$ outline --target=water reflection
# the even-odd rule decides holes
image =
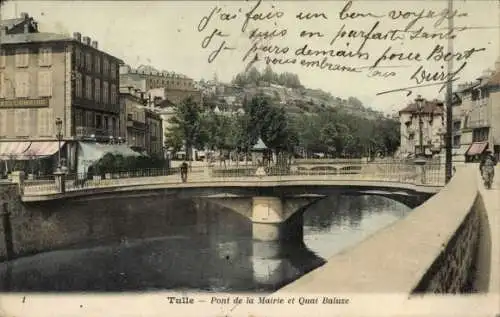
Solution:
[[[361,195],[363,196],[334,196],[320,201],[309,208],[304,214],[304,241],[307,247],[312,250],[319,256],[323,258],[328,258],[348,248],[353,246],[385,227],[404,217],[411,209],[405,205],[384,197],[378,196]]]
[[[181,290],[224,291],[240,292],[255,291],[274,291],[324,263],[324,258],[328,258],[363,239],[405,215],[409,208],[385,198],[370,196],[359,196],[355,197],[337,196],[320,201],[304,213],[304,243],[293,246],[281,246],[275,243],[251,241],[251,222],[236,213],[197,202],[191,209],[184,211],[193,221],[183,222],[170,234],[162,237],[142,239],[126,240],[118,244],[88,248],[50,252],[20,259],[7,263],[0,264],[0,291],[116,291]]]

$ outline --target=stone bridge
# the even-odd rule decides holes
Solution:
[[[351,248],[329,259],[324,265],[274,293],[268,298],[287,298],[305,295],[312,298],[328,294],[356,295],[350,305],[342,305],[348,315],[353,309],[382,307],[398,315],[403,309],[407,315],[426,315],[430,310],[440,315],[496,316],[499,312],[498,305],[500,298],[500,238],[499,231],[500,211],[499,194],[500,182],[498,178],[492,190],[484,190],[475,165],[457,168],[457,172],[444,188],[416,208],[405,218],[382,230]],[[271,210],[282,210],[276,213],[280,222],[292,221],[299,212],[291,213],[283,210],[299,210],[323,196],[346,191],[350,185],[351,193],[393,194],[402,195],[403,191],[411,195],[416,192],[431,195],[440,188],[400,182],[395,177],[392,181],[334,180],[268,180],[266,186],[264,180],[235,180],[223,190],[213,191],[220,185],[208,182],[193,184],[166,184],[165,180],[147,185],[136,183],[125,186],[101,186],[63,193],[45,193],[31,191],[23,196],[24,203],[18,202],[18,194],[14,185],[0,186],[0,204],[8,214],[22,219],[12,218],[13,228],[22,228],[26,238],[15,232],[12,240],[0,241],[0,250],[27,249],[56,244],[45,232],[64,232],[73,243],[90,233],[106,234],[114,227],[99,218],[100,211],[93,213],[87,210],[60,212],[55,215],[39,215],[26,206],[48,204],[67,205],[69,201],[80,202],[81,207],[93,202],[94,208],[104,198],[136,195],[144,198],[144,204],[157,200],[157,196],[189,197],[198,196],[223,202],[227,197],[235,197],[235,201],[248,197],[246,212],[236,201],[231,208],[249,218],[254,211],[271,220]],[[206,305],[204,309],[233,316],[283,316],[283,305],[243,305]],[[332,305],[294,305],[288,307],[301,315],[316,309],[331,313]],[[78,218],[68,225],[69,213],[78,212],[95,226],[82,233],[77,230],[83,221]],[[444,297],[427,302],[423,293],[458,294],[472,291],[476,295]],[[285,195],[307,200],[300,203],[276,202]],[[81,311],[81,304],[86,305],[88,299],[77,298],[73,311]],[[19,296],[9,300],[9,304],[26,307]],[[127,218],[121,221],[129,223],[141,218],[139,213],[136,218]],[[3,233],[9,230],[8,221],[3,221]],[[304,185],[309,186],[310,192],[298,192]],[[369,300],[363,298],[362,294],[378,296]],[[385,294],[401,294],[401,296],[382,296]],[[57,296],[54,305],[62,300]],[[109,303],[105,302],[102,307],[108,307]],[[141,226],[139,221],[134,226]]]
[[[412,208],[417,206],[439,191],[441,186],[434,185],[413,184],[395,180],[375,181],[363,180],[359,178],[341,179],[326,175],[319,177],[314,175],[308,176],[267,176],[263,178],[255,177],[210,178],[206,179],[198,178],[186,183],[179,182],[178,177],[173,178],[169,176],[148,183],[124,184],[111,184],[102,183],[97,186],[82,188],[71,187],[67,190],[59,191],[34,191],[25,189],[21,200],[27,204],[53,200],[73,201],[106,200],[121,199],[127,197],[156,197],[163,198],[167,197],[176,199],[191,198],[203,199],[234,211],[250,220],[253,225],[253,239],[263,241],[282,241],[297,240],[302,241],[302,214],[309,206],[326,197],[336,195],[377,195],[391,198]]]

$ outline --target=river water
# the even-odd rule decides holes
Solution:
[[[43,253],[0,264],[0,291],[64,291],[75,292],[90,291],[152,291],[165,290],[190,291],[261,292],[274,291],[325,263],[328,258],[360,242],[385,227],[406,216],[410,208],[386,198],[375,196],[336,196],[320,201],[304,212],[304,244],[282,247],[273,243],[255,242],[251,240],[251,223],[242,217],[223,217],[224,221],[218,221],[217,213],[232,213],[227,210],[202,210],[206,218],[202,223],[178,225],[174,233],[164,236],[138,240],[125,240],[120,243]]]

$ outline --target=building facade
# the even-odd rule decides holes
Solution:
[[[58,150],[60,138],[64,145],[63,150],[69,169],[73,170],[76,166],[77,146],[76,141],[87,138],[100,139],[108,139],[118,136],[120,111],[118,95],[120,59],[98,49],[98,43],[76,32],[72,38],[61,34],[39,32],[35,21],[26,14],[15,23],[10,20],[2,21],[0,60],[0,158],[13,157],[23,160],[28,152],[37,157],[52,157]],[[56,117],[62,121],[60,134],[56,126]]]
[[[400,131],[400,145],[399,154],[405,157],[409,157],[417,155],[421,153],[420,146],[422,144],[424,155],[429,156],[440,152],[444,145],[444,141],[443,136],[445,132],[444,107],[442,102],[435,100],[429,101],[424,99],[420,112],[417,103],[412,103],[403,109],[399,111]],[[420,141],[420,115],[422,119],[422,143]]]
[[[162,120],[161,115],[157,111],[152,109],[146,108],[145,113],[147,131],[146,138],[146,150],[151,156],[159,158],[164,158],[163,148],[164,149],[163,139],[163,135]]]
[[[178,104],[186,98],[190,97],[200,105],[202,102],[202,95],[201,91],[195,88],[195,82],[190,78],[184,75],[171,72],[159,71],[150,66],[142,66],[136,69],[132,69],[129,65],[123,65],[120,69],[120,81],[122,86],[126,87],[130,86],[148,92],[157,89],[164,89],[164,98],[167,99],[174,104]]]
[[[500,106],[500,71],[488,71],[484,72],[476,81],[467,83],[460,85],[459,89],[462,101],[460,106],[461,112],[461,126],[460,147],[466,151],[464,153],[466,161],[476,161],[488,148],[498,157],[500,157]]]
[[[125,111],[126,141],[131,148],[139,152],[146,152],[149,156],[163,157],[163,147],[162,120],[160,115],[150,104],[148,98],[145,98],[145,93],[131,87],[122,87],[120,90],[120,99],[122,100]]]

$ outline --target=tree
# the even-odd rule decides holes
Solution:
[[[169,122],[171,125],[168,130],[167,134],[173,134],[174,136],[181,137],[185,144],[186,156],[188,160],[192,160],[192,148],[195,146],[199,146],[202,144],[202,140],[200,132],[202,123],[201,116],[202,111],[198,104],[190,97],[188,97],[175,107],[174,115],[170,118]]]
[[[261,75],[257,68],[254,66],[249,69],[247,77],[248,79],[248,83],[258,85],[258,84],[261,79]]]
[[[168,130],[165,134],[165,138],[164,142],[167,149],[172,149],[173,152],[177,152],[181,150],[182,150],[183,144],[183,136],[180,129],[168,129]]]
[[[273,83],[275,78],[275,74],[272,69],[270,65],[268,63],[265,68],[262,75],[262,80],[267,82],[269,83]]]

